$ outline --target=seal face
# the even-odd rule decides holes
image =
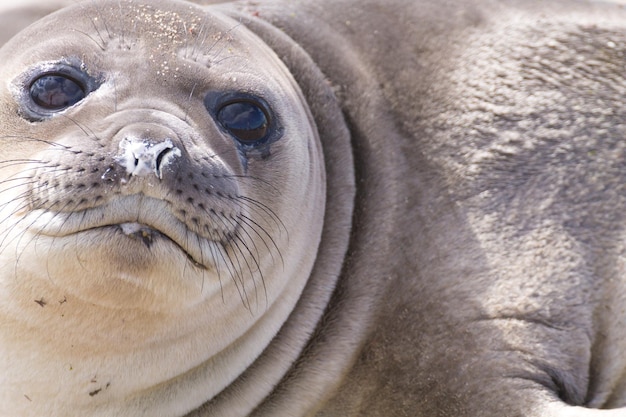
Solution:
[[[316,130],[298,87],[276,55],[254,35],[232,19],[185,3],[115,1],[80,4],[45,18],[6,45],[2,51],[0,96],[2,128],[0,206],[0,340],[0,415],[181,415],[195,408],[230,384],[268,344],[294,307],[312,267],[321,232],[324,203],[324,167]],[[178,401],[169,401],[166,393],[183,389]]]

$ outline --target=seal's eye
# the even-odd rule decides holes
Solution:
[[[67,109],[78,104],[90,94],[100,87],[105,80],[103,75],[93,76],[87,70],[87,66],[77,58],[71,57],[58,61],[37,63],[12,81],[13,89],[18,93],[14,96],[19,106],[20,115],[31,122],[38,122],[46,120]]]
[[[217,118],[224,128],[238,140],[243,143],[250,143],[258,141],[264,138],[268,131],[269,122],[268,117],[261,105],[249,100],[244,100],[227,103],[220,108],[217,113]]]
[[[240,91],[208,91],[204,98],[204,106],[222,132],[228,134],[234,141],[242,155],[247,156],[249,152],[257,150],[267,151],[270,145],[283,137],[284,131],[280,116],[270,106],[271,101],[262,96]],[[272,98],[271,92],[268,97]]]
[[[37,106],[50,111],[59,111],[71,106],[82,100],[86,95],[85,88],[77,81],[67,75],[59,74],[45,74],[34,80],[29,89],[30,97]]]

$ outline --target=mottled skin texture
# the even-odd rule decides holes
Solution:
[[[618,416],[626,414],[626,369],[626,182],[626,10],[617,4],[570,1],[300,1],[275,0],[206,6],[230,16],[261,38],[284,63],[298,83],[314,119],[324,153],[327,191],[324,230],[311,276],[296,309],[271,344],[239,378],[189,416],[521,416]],[[282,256],[290,257],[289,247],[281,247]],[[153,2],[167,8],[168,1]]]

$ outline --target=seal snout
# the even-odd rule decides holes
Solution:
[[[163,169],[171,163],[174,158],[181,156],[181,151],[172,142],[169,138],[161,142],[155,142],[150,140],[132,137],[125,137],[119,142],[120,155],[116,158],[116,162],[126,169],[128,176],[146,176],[154,173],[158,179],[163,179]]]

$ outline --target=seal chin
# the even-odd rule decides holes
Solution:
[[[71,234],[52,236],[30,230],[22,233],[22,237],[9,237],[16,242],[15,250],[21,255],[14,272],[19,276],[27,276],[34,280],[43,280],[68,294],[91,304],[113,309],[124,309],[133,308],[148,311],[176,311],[190,307],[214,297],[220,300],[223,283],[219,280],[224,274],[214,260],[211,250],[205,248],[216,245],[188,231],[190,245],[183,246],[162,231],[140,223],[125,222],[83,229]],[[6,251],[0,255],[1,261],[12,252]],[[204,259],[194,253],[205,254]],[[197,263],[195,256],[203,261]]]
[[[236,246],[240,226],[235,220],[218,225],[209,219],[201,225],[194,223],[190,217],[182,214],[175,202],[140,194],[111,196],[105,203],[87,209],[75,211],[57,211],[46,208],[14,214],[13,227],[7,226],[5,244],[14,246],[15,252],[5,251],[4,256],[17,252],[21,255],[14,274],[46,280],[87,302],[113,309],[133,307],[151,311],[176,311],[204,302],[209,298],[221,300],[224,287],[233,283],[230,277],[238,277],[237,286],[249,285],[254,269],[239,271],[234,268],[235,262],[243,259],[243,251],[232,256],[232,246]]]

